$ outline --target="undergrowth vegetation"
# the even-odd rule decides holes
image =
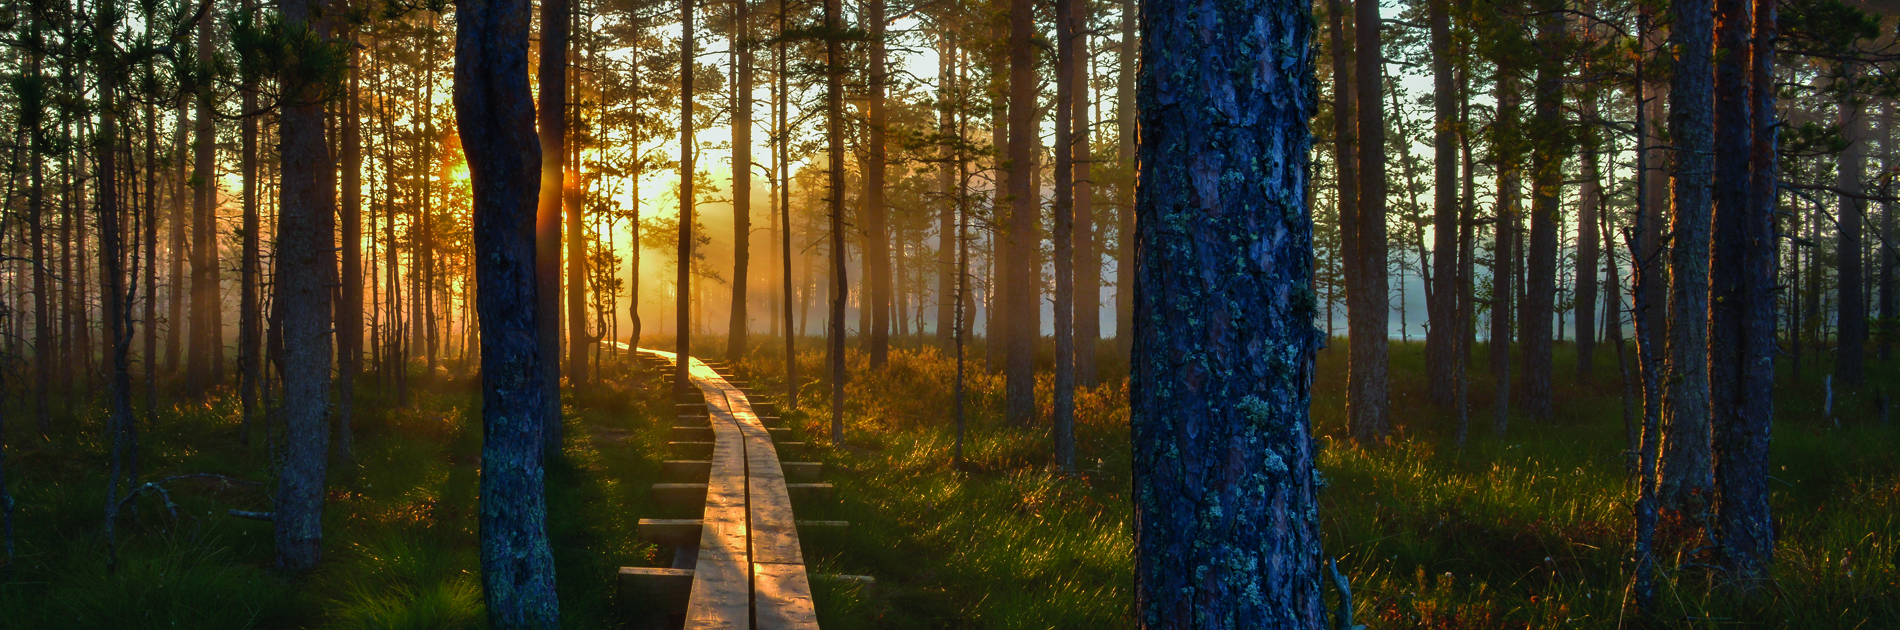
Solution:
[[[1637,620],[1629,603],[1632,482],[1626,471],[1621,383],[1606,357],[1591,381],[1558,369],[1557,418],[1539,425],[1515,416],[1502,439],[1492,434],[1491,378],[1473,375],[1470,441],[1461,451],[1452,440],[1458,415],[1425,404],[1421,348],[1395,343],[1392,375],[1396,433],[1391,444],[1366,449],[1344,439],[1343,352],[1322,352],[1313,396],[1326,552],[1352,581],[1357,621],[1373,628],[1900,628],[1900,467],[1893,428],[1879,414],[1884,389],[1900,383],[1900,364],[1876,364],[1864,389],[1836,391],[1830,416],[1818,375],[1784,380],[1777,395],[1773,500],[1780,538],[1773,582],[1742,591],[1699,562],[1699,540],[1681,540],[1661,557],[1659,615]],[[118,525],[118,565],[106,569],[100,409],[76,406],[45,441],[15,421],[6,436],[21,552],[0,583],[0,628],[482,628],[486,622],[477,570],[476,499],[481,434],[476,387],[468,379],[443,379],[417,386],[406,408],[372,385],[359,397],[355,461],[334,460],[329,472],[324,563],[311,575],[287,578],[271,570],[271,524],[229,517],[227,509],[269,511],[273,429],[260,423],[242,445],[239,411],[228,391],[159,412],[155,423],[141,423],[142,481],[205,472],[141,494]],[[1134,551],[1126,378],[1114,378],[1077,395],[1079,473],[1054,472],[1047,421],[1012,427],[1002,418],[1004,378],[981,367],[979,345],[967,371],[965,466],[954,468],[954,362],[932,349],[896,349],[882,369],[851,352],[843,444],[831,445],[822,351],[801,353],[802,404],[783,411],[837,489],[835,498],[799,504],[799,519],[850,521],[849,529],[804,532],[818,610],[826,628],[1131,628]],[[659,478],[671,424],[664,376],[623,367],[584,387],[566,388],[569,447],[548,475],[550,519],[564,619],[569,628],[619,628],[615,568],[667,565],[672,554],[638,539],[635,524],[641,517],[667,517],[647,490]],[[764,348],[735,367],[767,395],[784,390],[779,356]],[[1044,373],[1037,394],[1046,412],[1052,383]],[[1107,348],[1103,374],[1121,372]],[[875,585],[832,577],[873,576]],[[1575,365],[1560,346],[1557,365]]]

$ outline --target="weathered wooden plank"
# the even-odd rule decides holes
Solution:
[[[748,580],[746,546],[748,534],[743,506],[718,506],[708,505],[703,520],[700,548],[686,614],[686,628],[716,630],[738,630],[750,627],[749,601],[751,588]]]
[[[753,563],[753,571],[756,630],[817,629],[817,620],[811,594],[811,587],[805,566],[800,564]]]
[[[751,522],[752,561],[758,563],[804,564],[790,498],[784,478],[752,474],[749,485],[749,507]]]

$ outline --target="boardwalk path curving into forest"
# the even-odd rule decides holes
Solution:
[[[677,392],[678,421],[673,427],[675,456],[692,458],[665,461],[662,472],[670,477],[705,478],[705,483],[656,483],[653,495],[663,503],[689,501],[704,496],[702,519],[641,519],[640,528],[646,538],[675,546],[675,561],[672,569],[622,568],[622,587],[665,607],[685,587],[684,627],[691,629],[818,628],[809,581],[792,507],[792,493],[829,490],[829,484],[789,484],[778,450],[803,444],[775,442],[777,418],[761,418],[760,411],[775,411],[769,403],[754,404],[730,372],[692,357],[687,368],[698,393]],[[672,368],[674,353],[640,348],[643,361]],[[800,473],[815,473],[808,464],[797,467]]]

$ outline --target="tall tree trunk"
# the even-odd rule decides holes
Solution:
[[[341,267],[337,329],[338,363],[338,449],[346,460],[353,459],[353,428],[356,380],[361,371],[364,324],[363,320],[364,302],[362,248],[362,172],[363,164],[360,102],[360,52],[355,44],[359,36],[353,28],[347,32],[345,42],[350,48],[349,91],[342,108],[341,135],[342,179],[341,246]],[[253,319],[251,332],[244,335],[246,348],[255,348],[256,332],[255,314],[248,309],[245,316]],[[247,267],[253,266],[256,253],[254,243],[248,243],[246,249]],[[257,370],[260,366],[254,356],[247,370]],[[247,212],[247,222],[254,217],[255,210]],[[244,377],[255,382],[257,376],[248,374]]]
[[[681,86],[679,198],[681,206],[679,212],[677,273],[676,286],[676,355],[674,381],[674,392],[694,392],[689,379],[690,360],[691,314],[691,276],[695,216],[694,161],[696,151],[693,121],[695,34],[693,19],[696,0],[681,0],[682,29],[680,82]]]
[[[1710,218],[1713,153],[1713,12],[1710,0],[1679,0],[1671,5],[1671,47],[1676,57],[1671,70],[1669,136],[1674,145],[1670,161],[1672,214],[1668,338],[1663,417],[1663,447],[1659,496],[1664,512],[1692,523],[1700,522],[1712,497],[1708,335]],[[1843,286],[1858,286],[1858,277],[1850,284],[1843,268]],[[1851,249],[1858,270],[1858,240]]]
[[[1368,0],[1355,1],[1355,79],[1358,96],[1358,189],[1356,251],[1360,308],[1351,310],[1348,408],[1355,440],[1365,444],[1384,440],[1389,432],[1387,387],[1389,298],[1386,214],[1385,123],[1383,100],[1383,54],[1381,44],[1379,3]]]
[[[214,96],[208,92],[196,95],[197,109],[194,132],[192,181],[195,193],[191,251],[193,280],[191,290],[190,343],[186,372],[186,391],[201,396],[213,383],[213,353],[220,351],[213,312],[218,306],[215,209],[218,189],[215,168],[215,136],[213,122]],[[210,62],[214,49],[213,20],[203,19],[199,26],[197,55],[201,62]]]
[[[35,46],[29,57],[28,76],[34,89],[26,90],[19,107],[22,128],[28,131],[31,156],[29,160],[28,225],[31,232],[31,260],[34,301],[34,337],[33,346],[36,375],[33,393],[38,432],[44,437],[50,435],[50,392],[52,388],[54,362],[52,320],[45,227],[48,222],[45,213],[45,160],[37,158],[46,154],[46,143],[44,124],[46,80],[42,71],[43,25],[42,17],[35,14],[31,34]]]
[[[186,193],[189,179],[187,161],[187,106],[181,98],[176,111],[170,160],[173,167],[172,210],[169,222],[168,247],[170,254],[168,273],[168,306],[165,369],[168,373],[177,373],[181,354],[188,340],[181,338],[187,327],[184,306],[188,298],[185,281],[186,273],[187,244]],[[40,162],[35,161],[36,169]]]
[[[242,416],[241,442],[248,445],[262,386],[261,327],[261,222],[258,193],[262,183],[258,171],[258,120],[248,114],[257,108],[257,88],[254,81],[242,87],[242,109],[246,114],[240,123],[241,147],[241,165],[243,182],[240,284],[238,369]],[[346,425],[353,396],[352,382],[346,371],[339,400],[339,420]],[[349,232],[350,218],[345,216],[344,254],[345,276],[351,259]],[[338,339],[339,350],[345,353],[342,361],[348,362],[348,332],[340,332]],[[346,429],[339,437],[340,447],[347,456],[351,451],[351,440]],[[351,175],[345,173],[345,214],[352,209],[347,191]],[[248,11],[254,9],[254,3],[247,1],[243,4]],[[339,323],[347,322],[347,316],[340,316]]]
[[[334,167],[325,138],[324,108],[317,90],[310,88],[288,93],[279,128],[281,178],[277,239],[276,305],[281,314],[283,395],[282,415],[286,427],[284,456],[275,503],[276,564],[283,569],[302,572],[314,568],[321,555],[326,464],[329,446],[328,416],[332,361],[331,283],[335,280],[335,190]],[[292,29],[325,30],[316,20],[319,0],[290,0],[282,4],[285,23]],[[288,69],[280,80],[293,86],[303,79]]]
[[[1456,360],[1453,355],[1460,330],[1456,283],[1460,261],[1458,236],[1460,203],[1457,189],[1459,172],[1456,151],[1457,92],[1454,88],[1452,37],[1450,23],[1451,0],[1431,0],[1428,9],[1434,112],[1434,192],[1433,287],[1428,300],[1429,322],[1426,341],[1430,399],[1439,406],[1450,404],[1455,393]]]
[[[561,290],[562,286],[561,245],[562,193],[565,187],[567,116],[567,56],[569,45],[569,0],[542,0],[539,57],[537,69],[540,177],[535,236],[536,301],[540,366],[544,373],[541,383],[547,390],[541,419],[545,426],[540,433],[549,455],[558,455],[563,441],[559,395],[561,347]],[[570,370],[577,368],[571,361]]]
[[[536,167],[545,167],[536,136],[535,113],[527,82],[529,2],[523,0],[458,3],[454,102],[458,128],[468,160],[473,201],[473,246],[481,255],[476,262],[477,301],[482,345],[483,429],[480,518],[482,581],[490,626],[499,630],[555,628],[560,625],[553,560],[546,528],[544,473],[546,414],[552,389],[544,383],[539,302],[537,223],[538,216]]]
[[[1310,2],[1250,0],[1216,5],[1156,2],[1144,7],[1140,169],[1138,198],[1140,253],[1135,269],[1136,331],[1130,387],[1136,529],[1136,615],[1145,628],[1321,628],[1327,625],[1320,591],[1321,549],[1308,403],[1315,350],[1314,300],[1273,297],[1312,294],[1312,228],[1307,212],[1307,156],[1313,139],[1306,124],[1315,108],[1309,40]]]
[[[587,306],[586,296],[589,274],[588,270],[585,190],[588,174],[577,171],[572,181],[562,173],[560,188],[565,209],[566,281],[565,304],[567,355],[566,363],[568,376],[575,384],[584,384],[590,379],[587,355],[590,349],[598,346],[587,333]],[[580,142],[569,142],[563,137],[558,148],[564,155],[560,158],[564,170],[570,159],[577,168],[583,166],[579,157]],[[575,74],[576,81],[564,81],[562,107],[566,111],[569,98],[580,100],[578,86],[574,85],[580,75]],[[564,11],[572,31],[580,11]],[[563,110],[562,134],[566,133],[566,119],[570,114]],[[563,53],[564,67],[578,64],[566,60]],[[577,110],[571,115],[578,120],[580,115]],[[544,162],[549,155],[544,147]]]
[[[1356,110],[1356,89],[1353,83],[1352,46],[1346,26],[1350,5],[1341,0],[1328,0],[1328,47],[1331,59],[1332,99],[1334,131],[1335,209],[1339,226],[1339,246],[1340,268],[1345,286],[1348,315],[1362,308],[1357,284],[1360,266],[1358,253],[1358,140]],[[1331,338],[1331,314],[1329,305],[1328,325]]]
[[[1538,55],[1534,97],[1535,131],[1529,135],[1536,140],[1532,147],[1532,203],[1528,246],[1526,252],[1525,300],[1521,316],[1523,367],[1521,374],[1524,384],[1522,399],[1525,412],[1534,420],[1549,422],[1552,415],[1552,330],[1556,292],[1558,224],[1558,201],[1563,185],[1562,158],[1567,149],[1560,108],[1562,100],[1562,63],[1548,55]],[[1546,4],[1539,20],[1538,47],[1552,51],[1562,45],[1564,15],[1559,10],[1562,4]]]
[[[1058,150],[1072,151],[1073,173],[1073,251],[1074,285],[1073,314],[1075,383],[1084,387],[1093,386],[1098,380],[1096,365],[1097,342],[1100,338],[1100,305],[1101,263],[1097,250],[1093,200],[1094,195],[1091,140],[1090,93],[1089,2],[1080,2],[1074,7],[1071,19],[1076,21],[1068,47],[1075,60],[1066,79],[1073,94],[1071,114],[1073,137],[1068,144],[1058,143]]]
[[[1517,256],[1519,200],[1521,176],[1520,140],[1516,135],[1522,132],[1519,120],[1521,104],[1520,86],[1512,68],[1501,61],[1495,75],[1497,111],[1492,129],[1497,160],[1497,188],[1494,217],[1489,357],[1493,376],[1496,382],[1494,432],[1501,438],[1507,430],[1511,383],[1510,356],[1513,336],[1512,317],[1515,303],[1510,289],[1515,275],[1512,262]]]
[[[735,11],[732,44],[736,52],[733,59],[736,87],[733,97],[732,150],[734,233],[734,269],[732,283],[732,298],[728,331],[728,359],[734,361],[741,359],[747,350],[749,319],[748,314],[752,188],[753,65],[754,61],[750,0],[734,0]]]
[[[133,426],[129,356],[132,321],[127,291],[126,255],[123,245],[124,233],[120,224],[118,122],[117,93],[121,70],[112,67],[118,64],[116,52],[109,49],[100,53],[97,90],[100,127],[94,144],[98,152],[98,212],[100,233],[99,278],[108,345],[107,403],[110,407],[107,425],[110,457],[105,512],[109,569],[116,564],[114,529],[118,511],[121,479],[129,492],[133,475],[127,471],[129,439]],[[97,31],[103,40],[112,41],[120,15],[113,0],[103,0],[97,11]]]
[[[958,42],[952,29],[944,29],[939,38],[938,101],[938,132],[945,140],[938,150],[942,162],[938,164],[938,188],[944,202],[939,206],[938,269],[936,316],[936,343],[941,350],[953,350],[952,332],[955,315],[953,300],[958,295],[957,246],[952,240],[961,238],[957,235],[955,190],[961,183],[956,181],[957,166],[951,162],[961,158],[956,145],[964,139],[956,135],[955,114],[966,105],[957,94],[961,87],[955,81],[953,70],[958,53]]]
[[[1597,322],[1596,315],[1600,307],[1597,280],[1601,267],[1601,241],[1598,218],[1602,211],[1602,171],[1599,153],[1602,147],[1594,121],[1598,115],[1598,92],[1589,88],[1583,96],[1580,155],[1583,170],[1577,223],[1578,227],[1574,288],[1574,313],[1578,379],[1589,380],[1593,372]],[[1593,67],[1586,67],[1585,72],[1593,71]]]
[[[1867,339],[1867,317],[1866,298],[1862,291],[1864,267],[1862,234],[1866,201],[1862,198],[1867,157],[1868,122],[1862,102],[1850,96],[1843,96],[1839,105],[1839,125],[1847,145],[1840,158],[1836,187],[1845,193],[1839,198],[1838,237],[1836,268],[1838,292],[1838,338],[1835,354],[1835,380],[1843,385],[1858,385],[1864,378],[1864,345]],[[1845,71],[1850,80],[1861,71],[1850,63]]]
[[[803,328],[794,328],[792,241],[791,237],[792,227],[790,211],[791,175],[789,155],[788,84],[788,49],[783,37],[788,30],[788,18],[785,4],[778,4],[778,32],[781,37],[775,53],[777,88],[774,92],[776,116],[774,142],[777,152],[774,160],[779,172],[779,199],[778,210],[781,227],[780,243],[782,283],[787,396],[786,404],[794,408],[798,403],[798,383],[796,341],[803,332]],[[802,314],[805,305],[800,303],[798,312]]]
[[[1777,254],[1774,214],[1779,195],[1774,83],[1774,44],[1777,34],[1777,1],[1755,0],[1751,17],[1749,2],[1722,0],[1722,42],[1750,52],[1746,89],[1738,85],[1736,97],[1746,96],[1751,120],[1733,122],[1752,131],[1747,162],[1749,194],[1742,197],[1741,264],[1739,347],[1732,412],[1717,419],[1716,526],[1729,578],[1741,581],[1766,576],[1775,546],[1768,491],[1769,453],[1773,413],[1774,360],[1778,352],[1775,330],[1775,262]],[[1721,80],[1742,80],[1726,72]]]
[[[845,313],[847,290],[844,223],[845,167],[842,78],[845,71],[840,35],[842,31],[841,0],[825,0],[823,17],[826,30],[826,90],[828,205],[831,272],[827,283],[830,289],[830,315],[828,319],[828,337],[831,399],[830,404],[831,440],[834,445],[843,443],[843,416],[845,368]]]
[[[1054,249],[1055,291],[1053,316],[1055,355],[1052,401],[1052,427],[1056,464],[1062,472],[1075,470],[1074,417],[1075,357],[1074,336],[1074,232],[1075,190],[1073,132],[1075,101],[1086,96],[1086,89],[1078,96],[1075,83],[1071,80],[1078,62],[1074,42],[1085,25],[1079,24],[1078,0],[1056,0],[1056,72],[1055,129],[1055,189],[1053,245]]]
[[[887,164],[886,119],[887,64],[886,41],[886,0],[869,0],[866,6],[869,35],[869,61],[867,118],[866,187],[865,203],[867,230],[863,260],[866,290],[862,290],[861,304],[868,306],[871,321],[869,329],[860,332],[865,337],[870,366],[874,368],[884,365],[888,352],[892,294],[890,234],[885,194]]]
[[[1036,414],[1034,371],[1035,347],[1040,336],[1039,327],[1030,323],[1040,311],[1040,299],[1034,296],[1039,273],[1036,228],[1040,215],[1037,190],[1034,186],[1035,148],[1038,133],[1037,98],[1039,80],[1033,39],[1036,34],[1034,18],[1035,4],[1032,0],[1011,0],[1009,15],[1009,121],[1007,163],[1010,171],[1006,189],[1010,207],[1004,239],[1009,258],[1003,269],[1005,281],[1004,291],[1009,297],[1004,314],[1009,333],[1004,342],[1006,421],[1017,427],[1030,427]]]

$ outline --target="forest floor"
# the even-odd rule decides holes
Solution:
[[[1781,383],[1773,455],[1775,509],[1780,536],[1774,584],[1749,595],[1714,586],[1710,574],[1673,549],[1664,562],[1658,616],[1637,624],[1628,607],[1631,484],[1624,470],[1622,392],[1609,349],[1600,350],[1596,379],[1578,383],[1569,344],[1558,346],[1555,419],[1536,425],[1516,416],[1505,440],[1491,436],[1491,382],[1480,367],[1472,385],[1471,441],[1461,452],[1450,440],[1455,415],[1425,405],[1422,348],[1393,344],[1394,445],[1366,450],[1343,440],[1343,347],[1321,353],[1313,408],[1319,442],[1326,552],[1352,580],[1357,621],[1373,628],[1900,628],[1900,431],[1880,421],[1881,390],[1900,392],[1900,362],[1873,362],[1869,386],[1836,389],[1833,418],[1823,418],[1819,374]],[[473,381],[443,377],[415,385],[411,404],[396,410],[390,392],[367,384],[359,397],[356,460],[331,465],[324,562],[315,573],[292,580],[271,572],[271,525],[225,516],[226,509],[269,510],[269,488],[199,478],[166,484],[178,516],[153,492],[118,523],[119,567],[106,570],[102,509],[105,499],[100,411],[84,404],[56,417],[52,438],[40,439],[16,404],[8,405],[6,464],[21,544],[11,570],[0,578],[0,628],[479,628],[484,625],[477,566],[475,494],[480,449],[479,397]],[[800,397],[808,407],[786,411],[837,488],[835,499],[799,506],[799,518],[849,520],[848,531],[805,535],[812,572],[875,576],[875,588],[817,580],[815,596],[825,628],[1130,628],[1133,548],[1125,378],[1078,394],[1079,474],[1052,473],[1046,427],[1007,427],[1001,418],[1003,378],[971,366],[964,471],[951,469],[953,363],[932,350],[896,350],[880,371],[852,354],[844,445],[829,449],[825,385],[807,381]],[[649,372],[614,370],[589,386],[566,388],[568,454],[548,472],[549,514],[566,627],[616,628],[615,568],[662,565],[668,555],[635,535],[637,518],[689,516],[664,512],[648,497],[668,440],[670,402]],[[142,481],[198,472],[267,482],[272,451],[261,425],[244,446],[235,398],[220,389],[204,402],[160,410],[156,423],[142,424]],[[764,392],[778,391],[783,364],[765,351],[737,365]],[[822,356],[814,346],[800,358],[802,376],[821,374]],[[1126,373],[1104,345],[1102,374]],[[1046,409],[1050,383],[1045,373],[1037,393]]]

